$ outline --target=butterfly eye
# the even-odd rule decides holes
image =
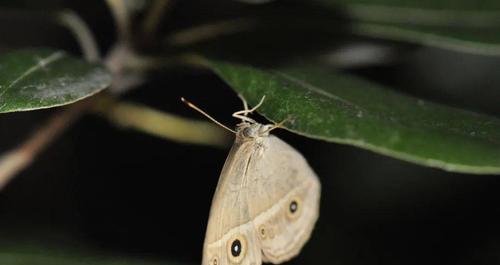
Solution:
[[[240,263],[243,259],[246,253],[246,249],[247,247],[245,238],[241,235],[237,235],[230,240],[228,242],[228,254],[229,260],[233,262],[234,263]]]
[[[289,202],[287,212],[286,210],[287,216],[288,218],[293,219],[297,218],[299,215],[301,211],[301,200],[297,197],[293,197]]]
[[[243,129],[243,135],[246,137],[252,137],[255,135],[253,135],[254,133],[252,129],[249,127],[247,127]]]

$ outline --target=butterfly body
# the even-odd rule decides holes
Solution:
[[[204,245],[202,265],[223,265],[228,264],[259,265],[263,262],[281,263],[297,255],[310,236],[319,213],[320,184],[317,177],[300,153],[283,141],[268,133],[273,126],[244,122],[237,126],[236,139],[222,170],[212,203]]]

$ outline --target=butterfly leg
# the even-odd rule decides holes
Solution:
[[[247,112],[248,112],[249,108],[248,109],[248,104],[247,102],[242,95],[238,93],[238,96],[242,102],[244,107],[244,111]],[[246,114],[245,115],[246,117]]]
[[[263,104],[265,98],[265,94],[261,99],[260,102],[254,107],[252,109],[248,109],[248,105],[245,99],[239,94],[238,95],[243,102],[244,108],[246,109],[239,111],[238,111],[232,114],[233,117],[238,118],[244,121],[252,123],[256,123],[256,121],[252,119],[247,117],[247,115],[253,112],[257,109]]]

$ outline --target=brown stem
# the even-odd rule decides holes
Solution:
[[[142,25],[142,29],[146,37],[149,39],[158,27],[163,15],[172,4],[171,0],[156,0],[151,3]]]
[[[36,156],[48,145],[61,134],[75,121],[84,113],[95,100],[94,97],[71,105],[61,112],[55,114],[43,125],[32,133],[25,142],[16,148],[4,154],[0,159],[0,190],[19,172],[31,164]]]

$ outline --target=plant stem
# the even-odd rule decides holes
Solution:
[[[249,30],[255,27],[257,24],[256,20],[246,18],[248,19],[239,19],[225,20],[201,25],[177,31],[168,36],[164,39],[164,43],[169,45],[176,46],[183,46],[190,45],[201,42],[216,38],[221,36],[228,35],[235,33]]]
[[[16,148],[4,154],[0,159],[0,190],[18,173],[32,163],[35,157],[67,128],[81,116],[85,110],[87,110],[94,100],[91,98],[71,105],[66,109],[61,112],[55,114],[42,126],[31,134],[26,141]]]
[[[115,21],[118,38],[120,42],[127,42],[130,38],[130,16],[129,11],[124,0],[106,0]]]
[[[155,32],[158,27],[159,23],[161,20],[162,16],[172,4],[172,1],[168,0],[154,0],[151,4],[149,8],[148,12],[143,22],[142,26],[142,30],[145,35],[145,36],[150,37]]]
[[[70,10],[65,10],[58,13],[57,18],[58,22],[69,29],[73,33],[79,44],[83,54],[86,60],[92,62],[96,62],[100,60],[100,55],[99,51],[98,46],[93,35],[88,26],[77,14]]]

